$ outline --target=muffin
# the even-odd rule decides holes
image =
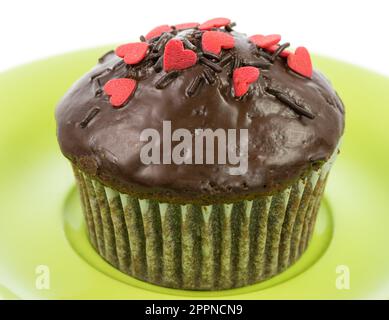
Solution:
[[[283,271],[301,257],[310,242],[328,174],[335,158],[344,128],[344,107],[336,92],[322,74],[313,70],[309,52],[304,46],[290,51],[288,43],[281,42],[281,35],[253,35],[249,37],[234,30],[235,24],[226,18],[216,18],[203,23],[185,23],[173,26],[163,25],[155,28],[138,41],[121,45],[101,57],[94,68],[72,86],[56,108],[57,134],[62,152],[71,162],[79,190],[90,243],[102,258],[121,271],[140,280],[167,287],[196,290],[216,290],[240,287],[266,280]]]

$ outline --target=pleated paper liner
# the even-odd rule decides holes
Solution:
[[[263,196],[251,201],[241,201],[237,203],[205,206],[168,204],[146,199],[141,200],[106,187],[74,167],[75,174],[79,189],[91,244],[104,259],[121,271],[136,278],[165,287],[195,290],[213,290],[234,288],[256,283],[267,279],[283,271],[296,261],[306,249],[312,235],[327,177],[332,163],[333,158],[319,169],[315,170],[286,189],[272,196]]]

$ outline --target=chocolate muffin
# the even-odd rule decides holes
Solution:
[[[268,279],[289,267],[305,252],[311,238],[328,174],[335,157],[344,128],[344,106],[328,80],[319,72],[313,70],[309,52],[303,47],[288,51],[289,43],[282,43],[279,35],[254,35],[250,37],[233,30],[234,24],[227,18],[216,18],[202,24],[192,23],[157,26],[139,41],[122,45],[101,57],[94,68],[72,86],[56,109],[58,140],[62,151],[72,164],[79,190],[90,243],[104,259],[126,274],[151,283],[173,288],[200,290],[226,289],[244,286]]]

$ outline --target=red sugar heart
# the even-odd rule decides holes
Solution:
[[[180,70],[188,68],[196,64],[197,60],[197,56],[195,52],[184,48],[182,41],[176,39],[172,39],[168,41],[165,47],[163,59],[163,67],[165,71],[176,70]]]
[[[282,51],[279,56],[286,58],[287,57],[291,54],[291,51],[285,49],[285,50]],[[275,45],[271,46],[265,49],[267,50],[272,53],[273,53],[278,49],[279,45]]]
[[[126,78],[119,78],[115,79],[110,79],[104,86],[104,91],[110,98],[110,103],[115,107],[121,107],[129,98],[135,90],[137,83],[135,80]]]
[[[130,43],[122,45],[116,48],[115,52],[118,57],[124,58],[125,63],[129,64],[130,65],[136,64],[142,61],[146,55],[148,50],[148,44],[144,42],[139,42],[135,43]]]
[[[171,32],[172,30],[172,28],[168,25],[160,25],[162,26],[158,26],[153,29],[148,33],[147,33],[145,37],[147,41],[155,37],[157,37],[161,35],[162,33],[167,32]]]
[[[249,87],[249,85],[257,80],[259,76],[260,72],[258,68],[250,66],[244,66],[246,67],[241,67],[233,70],[233,85],[236,98],[237,97],[239,97],[243,95],[248,91]]]
[[[268,36],[260,35],[254,35],[249,38],[255,45],[261,48],[267,48],[272,46],[278,44],[281,39],[281,36],[277,34],[274,34],[270,35],[266,35]]]
[[[204,51],[209,52],[216,54],[219,54],[221,51],[221,49],[230,49],[234,47],[234,38],[230,35],[226,33],[217,31],[205,31],[202,37],[202,47]]]
[[[226,18],[216,18],[209,20],[201,24],[199,27],[200,30],[208,30],[212,28],[219,28],[227,25],[231,23],[230,19]]]
[[[190,23],[184,23],[175,25],[176,30],[181,30],[195,28],[200,25],[199,24],[199,23],[192,22]]]
[[[290,54],[287,59],[287,63],[290,69],[301,75],[306,77],[311,78],[313,73],[312,64],[309,52],[308,51],[305,47],[298,47],[295,51],[295,52]]]

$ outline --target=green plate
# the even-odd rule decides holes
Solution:
[[[322,57],[315,57],[314,65],[329,76],[345,103],[347,114],[346,132],[338,159],[332,172],[310,248],[296,264],[283,273],[263,283],[238,289],[215,292],[197,292],[169,289],[143,283],[116,270],[100,258],[89,245],[70,166],[61,154],[57,145],[55,133],[54,108],[59,99],[72,83],[96,63],[96,58],[111,48],[99,48],[64,55],[22,66],[0,75],[0,151],[0,298],[45,299],[100,299],[184,299],[211,298],[258,299],[311,298],[334,299],[389,298],[389,255],[386,247],[389,242],[388,186],[389,176],[389,133],[385,125],[389,116],[389,97],[385,94],[389,87],[389,79],[354,66]]]

